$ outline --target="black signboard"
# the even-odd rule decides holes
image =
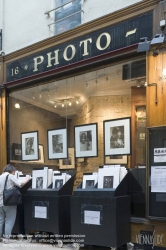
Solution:
[[[91,58],[122,48],[135,44],[139,43],[141,37],[147,37],[152,40],[153,14],[154,13],[150,12],[145,14],[103,29],[94,32],[69,41],[63,44],[55,46],[19,60],[7,64],[6,81],[7,83],[16,80],[35,75],[65,66]]]

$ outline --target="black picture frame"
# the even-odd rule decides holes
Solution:
[[[104,145],[104,156],[117,155],[130,155],[131,153],[131,117],[128,117],[124,118],[110,120],[107,120],[103,121],[103,127]]]
[[[88,124],[76,126],[74,128],[74,133],[75,151],[75,157],[78,158],[97,157],[98,155],[98,124],[96,123],[91,123],[93,124]]]
[[[60,128],[62,129],[57,129],[47,130],[48,146],[48,159],[61,159],[68,158],[67,138],[67,129],[65,128]]]
[[[13,143],[13,160],[16,160],[21,161],[22,159],[22,154],[21,151],[22,153],[21,144],[17,143]]]
[[[21,143],[22,157],[22,161],[30,161],[39,160],[39,152],[38,147],[39,149],[38,136],[38,131],[30,131],[32,132],[27,132],[21,133]]]

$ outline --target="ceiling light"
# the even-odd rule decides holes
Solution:
[[[42,98],[42,95],[40,91],[39,96],[39,98]]]
[[[33,94],[33,99],[35,99],[35,96]]]
[[[69,106],[73,105],[72,104],[70,100],[69,102]]]
[[[57,105],[55,103],[54,107],[57,108]]]
[[[65,106],[63,102],[62,105],[63,108]]]
[[[20,109],[20,104],[19,103],[15,103],[14,107],[16,108],[14,109]]]

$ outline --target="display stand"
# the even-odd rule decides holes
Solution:
[[[21,186],[20,191],[22,195],[22,204],[18,205],[17,208],[17,212],[16,219],[12,232],[12,234],[16,235],[20,234],[24,235],[25,234],[24,225],[24,203],[25,195],[27,191],[32,185],[32,179],[22,187]]]
[[[72,195],[74,180],[75,175],[72,175],[70,179],[59,189],[52,189],[52,184],[46,189],[31,189],[27,190],[25,197],[24,205],[24,212],[25,234],[29,234],[33,231],[45,232],[50,234],[52,238],[54,234],[55,238],[61,239],[65,235],[70,235],[70,196]]]
[[[141,192],[142,188],[137,181],[130,171],[129,171],[117,187],[116,189],[110,188],[98,189],[97,184],[92,188],[82,189],[82,183],[78,186],[71,197],[71,234],[76,235],[77,241],[79,237],[79,239],[81,244],[116,248],[121,246],[129,242],[130,240],[130,196],[137,196]]]

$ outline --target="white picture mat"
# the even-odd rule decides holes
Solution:
[[[166,191],[166,166],[151,166],[151,192],[156,192],[165,193]]]
[[[30,161],[33,162],[44,163],[44,146],[43,145],[39,145],[40,155],[41,153],[40,158],[38,161]]]
[[[98,179],[98,174],[93,174],[89,175],[83,175],[83,179],[82,188],[85,189],[86,187],[86,181],[89,180],[94,180],[95,184],[94,185],[97,183]]]
[[[52,130],[48,131],[48,151],[49,159],[60,159],[67,158],[67,130],[65,129],[58,129],[56,130]],[[53,147],[52,142],[52,137],[55,135],[62,135],[63,152],[57,153],[59,152],[53,153],[52,150]]]
[[[84,210],[84,223],[87,224],[100,225],[100,211],[92,211]]]
[[[58,180],[62,180],[63,182],[63,186],[65,184],[66,180],[66,175],[56,175],[54,176],[53,177],[53,183],[52,188],[55,189],[56,189],[55,185],[55,181]]]
[[[114,155],[118,155],[116,154],[122,155],[126,155],[130,153],[130,119],[127,118],[126,120],[125,118],[121,120],[113,120],[109,122],[105,121],[104,125],[105,127],[105,135],[104,133],[105,141],[105,156]],[[124,148],[110,148],[110,137],[111,139],[110,128],[113,127],[118,127],[120,126],[124,126]]]
[[[104,184],[103,180],[105,176],[111,176],[115,177],[113,179],[113,186],[114,190],[119,184],[120,178],[120,167],[111,167],[107,168],[103,168],[99,170],[101,171],[98,172],[98,188],[103,188]]]
[[[85,157],[90,157],[97,156],[97,125],[95,124],[92,124],[88,125],[75,127],[75,143],[76,157],[82,158]],[[92,131],[92,150],[81,151],[80,148],[80,132],[84,132],[82,131]]]
[[[22,148],[22,160],[28,160],[26,161],[34,160],[38,160],[38,132],[30,132],[32,133],[26,132],[28,133],[23,133],[21,134]],[[36,154],[32,155],[26,155],[25,153],[26,149],[25,140],[27,138],[34,138],[33,146],[34,152]]]
[[[32,173],[32,188],[35,189],[36,189],[36,179],[39,177],[43,177],[43,189],[47,188],[48,171],[48,168],[46,168],[42,170],[33,170]]]
[[[37,218],[41,218],[46,219],[47,217],[47,207],[35,206],[35,213],[34,217]]]

